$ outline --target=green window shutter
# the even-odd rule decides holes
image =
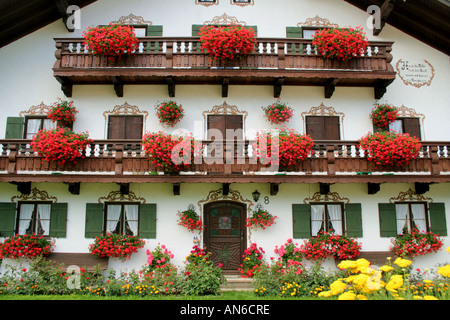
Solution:
[[[102,234],[103,232],[104,213],[103,204],[97,203],[86,203],[86,212],[85,235],[86,238],[93,238],[98,236]]]
[[[14,232],[16,213],[16,203],[6,202],[4,203],[0,203],[0,236],[3,237],[7,237],[14,236]]]
[[[143,238],[147,238],[154,239],[156,238],[156,204],[152,203],[153,204],[144,204],[140,205],[139,224],[139,236]]]
[[[346,226],[347,230],[346,231],[347,236],[354,237],[362,237],[363,235],[362,222],[362,215],[361,204],[359,203],[350,203],[345,206]]]
[[[163,34],[163,26],[161,25],[148,25],[147,28],[147,36],[162,36]]]
[[[397,236],[397,228],[396,217],[395,204],[387,203],[378,203],[379,211],[380,234],[381,237],[393,237]]]
[[[446,222],[445,209],[445,204],[443,203],[431,203],[429,204],[430,216],[430,226],[431,232],[438,234],[440,236],[447,236]]]
[[[258,32],[257,30],[257,26],[246,26],[243,28],[247,29],[251,29],[249,28],[253,29],[254,33],[255,33],[255,37],[257,37]]]
[[[302,27],[286,27],[286,37],[289,38],[302,38]]]
[[[293,230],[293,238],[309,238],[311,235],[311,213],[310,204],[292,204]]]
[[[54,237],[65,238],[66,236],[67,217],[67,213],[68,203],[53,203],[51,207],[50,224],[50,236]]]
[[[23,137],[24,118],[22,117],[7,117],[6,130],[5,135],[5,139],[22,139]]]
[[[199,36],[200,28],[204,26],[202,25],[192,25],[192,36]]]

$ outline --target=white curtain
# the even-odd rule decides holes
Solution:
[[[124,208],[125,208],[125,212],[126,220],[133,234],[133,235],[137,235],[138,229],[138,205],[125,205]]]
[[[311,228],[312,236],[316,236],[320,230],[322,225],[324,221],[324,212],[325,206],[323,205],[311,205]]]
[[[331,224],[334,230],[334,234],[342,235],[342,229],[343,231],[342,224],[342,211],[341,213],[342,208],[341,205],[328,205],[327,207],[330,219]]]
[[[395,207],[396,211],[397,231],[398,234],[403,234],[403,230],[405,227],[408,228],[408,223],[407,225],[408,219],[408,209],[409,205],[407,204],[396,204]]]
[[[402,133],[403,129],[402,128],[402,121],[400,120],[395,120],[393,123],[389,124],[389,130],[392,131],[396,131],[398,133]]]
[[[119,221],[121,210],[121,205],[108,205],[107,210],[107,229],[106,231],[111,233],[115,230]]]
[[[20,207],[20,213],[19,228],[18,232],[20,235],[24,235],[29,227],[30,225],[33,212],[34,208],[34,204],[22,204]]]
[[[41,120],[42,119],[28,119],[27,124],[27,132],[26,139],[32,139],[34,135],[36,135],[40,128]]]
[[[55,129],[57,127],[57,123],[50,119],[44,119],[43,124],[43,129]]]
[[[39,204],[37,207],[38,216],[38,220],[43,230],[43,235],[49,235],[50,223],[50,219],[51,205],[49,204]]]
[[[425,210],[425,206],[422,204],[411,204],[412,218],[413,221],[420,232],[427,232],[426,225]]]

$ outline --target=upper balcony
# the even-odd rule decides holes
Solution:
[[[67,97],[71,97],[73,84],[112,84],[118,97],[123,96],[124,85],[141,84],[162,84],[168,86],[169,97],[175,97],[175,86],[179,84],[214,84],[222,86],[222,97],[227,97],[229,85],[267,85],[274,87],[274,97],[279,98],[283,86],[324,86],[324,97],[331,98],[336,86],[374,87],[374,99],[380,99],[386,91],[386,87],[395,79],[395,72],[391,64],[392,58],[391,51],[393,42],[370,42],[367,51],[363,56],[355,58],[348,62],[343,62],[326,59],[316,53],[310,39],[281,39],[257,38],[257,51],[233,65],[223,66],[211,62],[210,57],[200,50],[199,37],[142,37],[140,41],[139,50],[132,56],[113,62],[102,56],[94,56],[86,51],[83,38],[56,38],[56,60],[53,69],[55,78],[61,83],[61,88]]]
[[[236,141],[224,144],[223,151],[212,158],[208,153],[207,149],[210,144],[224,143],[219,141],[202,141],[200,152],[202,157],[191,164],[187,170],[174,175],[158,172],[142,149],[141,140],[98,140],[90,144],[85,151],[85,158],[78,160],[76,164],[70,163],[62,165],[52,162],[46,162],[29,148],[30,140],[0,140],[0,181],[28,185],[32,182],[61,182],[76,186],[83,182],[100,182],[124,184],[135,183],[173,183],[175,189],[181,183],[269,183],[275,187],[281,183],[320,183],[325,185],[335,183],[368,183],[372,191],[381,183],[414,183],[424,185],[435,183],[450,182],[450,142],[423,142],[419,156],[403,167],[387,167],[377,168],[365,158],[364,151],[358,148],[358,141],[315,141],[315,152],[290,172],[272,171],[252,155],[252,141]]]

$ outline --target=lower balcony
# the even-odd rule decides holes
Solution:
[[[139,50],[132,56],[123,58],[114,62],[109,61],[107,57],[94,56],[87,51],[82,38],[57,38],[55,56],[57,60],[53,66],[54,76],[61,84],[61,88],[67,97],[71,97],[73,86],[79,84],[108,84],[113,86],[118,97],[124,96],[124,85],[143,84],[162,84],[168,86],[168,95],[174,98],[176,84],[214,84],[222,86],[222,97],[227,97],[229,85],[260,85],[273,86],[275,98],[279,98],[283,86],[324,86],[324,97],[331,98],[336,86],[373,87],[375,99],[380,99],[386,91],[386,87],[395,79],[395,72],[391,64],[392,58],[392,42],[370,42],[367,51],[363,56],[351,59],[348,63],[324,58],[316,53],[311,39],[296,39],[290,38],[282,39],[257,38],[257,48],[255,52],[232,65],[223,66],[210,61],[210,57],[200,50],[199,37],[170,38],[166,37],[145,37],[140,39]]]
[[[1,149],[0,160],[0,181],[14,183],[25,190],[30,182],[66,182],[76,192],[77,183],[97,182],[125,184],[134,183],[172,183],[175,187],[181,183],[271,183],[274,187],[282,183],[320,183],[325,185],[335,183],[368,183],[376,192],[377,184],[386,183],[410,183],[427,184],[450,182],[450,142],[423,142],[419,156],[404,167],[386,167],[375,169],[373,164],[364,157],[363,151],[358,149],[356,141],[315,141],[315,153],[306,159],[290,172],[279,172],[262,163],[252,155],[252,141],[239,141],[228,145],[232,148],[225,148],[223,153],[214,157],[208,156],[208,147],[213,141],[202,141],[202,156],[189,166],[189,170],[174,174],[158,173],[143,151],[139,140],[98,140],[88,146],[85,152],[86,157],[78,160],[76,164],[59,165],[51,162],[45,162],[29,148],[30,140],[0,140]],[[229,150],[239,150],[233,153]]]

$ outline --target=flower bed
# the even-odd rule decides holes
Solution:
[[[372,111],[370,115],[372,122],[375,126],[382,128],[386,128],[398,118],[398,108],[389,104],[376,104]]]
[[[253,146],[257,156],[260,160],[262,164],[266,164],[279,165],[279,171],[290,171],[295,170],[295,167],[313,153],[313,148],[314,142],[308,135],[300,134],[292,129],[282,129],[277,136],[277,131],[271,132],[258,132],[256,139],[256,141]]]
[[[355,239],[345,236],[332,233],[320,232],[318,236],[312,237],[303,244],[301,248],[302,255],[307,259],[312,260],[321,260],[330,257],[341,260],[346,259],[354,259],[360,254],[361,246]]]
[[[443,244],[439,236],[431,232],[423,233],[416,229],[403,234],[396,237],[394,243],[391,247],[391,251],[400,257],[411,258],[421,255],[425,255],[431,253],[439,251],[443,245]]]
[[[136,236],[128,236],[119,234],[115,234],[107,233],[107,234],[95,238],[94,243],[89,246],[89,250],[92,255],[99,257],[112,257],[119,258],[124,260],[129,259],[132,254],[137,252],[141,248],[145,245],[145,241],[141,239]]]
[[[396,166],[398,167],[406,165],[418,156],[421,146],[420,140],[405,133],[387,132],[377,132],[372,134],[368,134],[360,139],[358,142],[361,149],[363,149],[368,160],[374,163],[376,169],[380,166]]]
[[[365,53],[366,49],[368,46],[368,40],[362,28],[358,27],[354,28],[349,27],[347,28],[334,28],[318,30],[315,35],[312,41],[312,45],[317,46],[318,52],[326,58],[339,60],[342,61],[348,61],[354,57],[358,57]]]
[[[243,261],[238,270],[240,271],[242,277],[251,278],[264,262],[263,257],[264,251],[260,246],[259,249],[256,243],[252,243],[248,248],[244,250]]]
[[[89,137],[87,133],[75,133],[67,128],[58,127],[58,128],[51,130],[42,129],[32,138],[31,146],[35,152],[47,162],[54,161],[61,165],[62,165],[68,162],[76,163],[77,159],[85,157],[85,152],[87,145],[93,142]]]
[[[174,173],[189,169],[194,160],[195,152],[195,142],[192,136],[187,135],[185,136],[177,136],[160,131],[156,133],[146,133],[143,137],[143,148],[144,150],[155,167],[157,171],[162,171],[168,173]]]
[[[184,111],[182,105],[178,105],[175,101],[165,101],[155,106],[157,116],[160,121],[160,123],[168,127],[172,127],[180,121],[184,116]]]
[[[73,101],[69,101],[58,99],[58,102],[53,103],[52,109],[48,112],[47,117],[57,123],[61,126],[66,127],[72,125],[75,120],[75,114],[78,113],[77,109],[73,105]]]
[[[284,103],[283,103],[279,100],[276,101],[276,102],[266,107],[263,107],[264,112],[267,119],[271,124],[280,124],[286,122],[290,121],[289,120],[293,115],[293,110]]]
[[[246,219],[246,227],[262,228],[264,230],[272,225],[276,223],[275,220],[278,217],[271,214],[266,210],[260,208],[260,209],[252,211],[252,216]]]
[[[116,24],[111,24],[107,26],[88,27],[82,34],[85,40],[85,44],[88,46],[90,52],[95,55],[106,56],[111,62],[124,56],[130,56],[134,54],[134,51],[138,49],[139,42],[135,35],[133,27]]]
[[[50,255],[53,249],[52,242],[42,236],[23,234],[25,235],[16,235],[5,239],[3,243],[0,244],[0,259],[8,258],[10,259],[27,258],[31,258],[33,259],[39,256],[46,256]]]
[[[200,49],[205,49],[207,54],[211,56],[211,60],[222,62],[231,61],[243,58],[254,51],[256,43],[254,29],[247,29],[239,25],[215,26],[205,26],[200,29],[200,40],[201,45]]]

